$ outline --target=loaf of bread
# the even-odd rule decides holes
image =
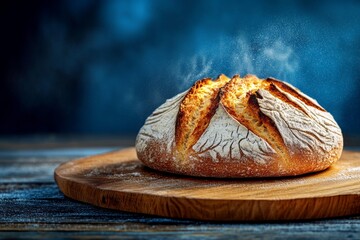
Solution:
[[[340,158],[343,146],[343,139],[341,130],[330,113],[325,110],[313,99],[309,97],[291,85],[273,78],[260,79],[253,75],[248,75],[243,78],[237,75],[231,79],[221,74],[215,81],[208,78],[197,81],[190,89],[171,98],[153,112],[139,132],[136,141],[136,149],[138,158],[147,166],[153,169],[172,173],[195,176],[227,178],[262,177],[292,176],[324,170]]]

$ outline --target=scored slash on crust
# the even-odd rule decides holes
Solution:
[[[250,74],[244,77],[234,76],[231,80],[224,75],[220,75],[218,79],[213,81],[208,78],[200,80],[191,88],[169,99],[155,110],[146,120],[144,125],[137,136],[135,145],[138,158],[147,166],[157,170],[194,176],[213,177],[269,177],[292,176],[324,170],[340,158],[343,145],[343,138],[340,128],[331,114],[318,105],[317,101],[308,96],[289,84],[272,78],[260,79]]]
[[[175,139],[178,158],[182,160],[186,159],[191,148],[195,144],[207,127],[218,106],[220,98],[219,94],[220,90],[230,79],[224,75],[220,75],[214,82],[209,78],[207,78],[197,81],[185,96],[180,105],[180,108],[177,117],[175,131]]]
[[[261,90],[266,90],[275,97],[290,105],[306,114],[306,110],[286,96],[287,93],[304,103],[304,104],[325,112],[325,110],[313,101],[307,98],[291,86],[272,78],[268,78],[264,80],[260,79],[253,75],[248,75],[241,79],[239,75],[236,75],[231,79],[222,74],[217,79],[213,81],[209,78],[202,79],[195,83],[185,96],[180,105],[179,111],[176,119],[175,136],[176,152],[177,158],[184,162],[193,151],[192,147],[195,145],[208,126],[220,103],[229,115],[256,135],[266,141],[273,149],[278,154],[284,165],[288,165],[289,153],[282,137],[274,121],[262,112],[259,105],[258,99],[262,99]]]

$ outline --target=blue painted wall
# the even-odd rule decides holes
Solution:
[[[360,1],[219,1],[115,0],[101,1],[70,0],[58,2],[40,1],[1,1],[1,28],[3,32],[1,39],[2,61],[0,100],[2,108],[0,120],[0,134],[47,133],[94,133],[111,134],[136,133],[148,115],[166,99],[190,87],[195,80],[205,77],[215,77],[222,72],[230,76],[238,73],[242,75],[250,73],[263,77],[271,76],[289,82],[314,98],[333,115],[347,135],[360,135],[360,10]]]

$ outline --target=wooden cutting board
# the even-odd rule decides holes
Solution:
[[[341,159],[333,166],[322,172],[297,177],[256,179],[215,179],[188,177],[158,172],[145,167],[137,158],[134,148],[130,148],[105,154],[92,156],[68,162],[61,165],[55,170],[55,179],[61,191],[67,196],[74,199],[106,208],[168,217],[206,220],[227,221],[246,220],[244,221],[314,219],[360,214],[360,152],[344,151]]]

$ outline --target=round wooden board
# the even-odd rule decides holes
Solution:
[[[68,162],[61,165],[55,170],[55,179],[61,191],[68,197],[84,202],[107,208],[139,213],[151,214],[160,216],[204,220],[227,221],[234,221],[243,220],[247,221],[276,220],[314,219],[360,214],[360,152],[344,151],[342,157],[336,164],[325,171],[298,177],[257,179],[217,179],[188,177],[164,173],[152,170],[144,166],[137,158],[134,148],[130,148],[105,154],[92,156]]]

